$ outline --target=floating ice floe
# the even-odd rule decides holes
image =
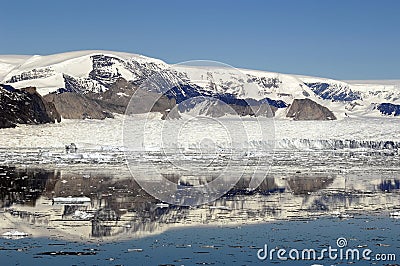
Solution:
[[[338,216],[338,218],[343,219],[354,218],[354,216],[346,213],[340,213]]]
[[[169,204],[163,203],[158,203],[155,205],[159,208],[168,208],[169,206]]]
[[[19,239],[27,237],[29,234],[27,233],[14,230],[12,231],[6,232],[2,234],[2,237],[8,239]]]
[[[87,204],[91,202],[91,199],[88,197],[56,197],[52,200],[54,205],[82,205]]]
[[[140,248],[131,248],[133,249],[129,249],[126,251],[131,252],[141,252],[144,250]]]
[[[87,220],[93,218],[94,216],[93,214],[85,212],[86,211],[81,211],[77,210],[73,213],[75,214],[72,216],[74,219]]]

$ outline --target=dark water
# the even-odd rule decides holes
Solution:
[[[262,261],[257,258],[257,250],[267,244],[272,247],[304,249],[308,248],[321,249],[329,245],[336,248],[336,238],[345,237],[348,242],[348,247],[355,248],[360,247],[372,249],[373,253],[396,254],[398,264],[400,255],[399,233],[400,220],[374,216],[358,216],[352,219],[324,218],[308,221],[290,221],[232,227],[228,226],[174,229],[159,235],[126,241],[98,242],[69,242],[58,239],[38,238],[29,238],[21,240],[0,240],[0,252],[3,265],[159,265],[246,265],[261,264],[268,265],[278,263],[284,265],[311,265],[315,263],[329,265],[347,264],[348,261],[334,260],[316,261],[280,261],[276,259],[272,261]],[[395,265],[396,262],[358,261],[349,261],[358,265]]]

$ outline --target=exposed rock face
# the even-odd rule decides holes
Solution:
[[[80,87],[73,87],[78,85],[69,82],[70,87],[65,91],[60,89],[58,92],[49,94],[43,97],[48,101],[53,102],[63,117],[67,119],[80,119],[84,118],[99,119],[111,118],[113,117],[112,113],[118,113],[123,114],[130,99],[136,88],[121,77],[113,84],[111,86],[108,91],[97,93],[91,92],[87,93],[83,93]]]
[[[243,116],[259,116],[270,117],[274,117],[275,113],[278,108],[274,106],[266,104],[259,104],[261,105],[253,106],[246,106],[234,105],[230,105],[236,112],[238,115]]]
[[[357,100],[361,100],[361,96],[359,92],[355,92],[350,89],[348,84],[342,84],[338,83],[336,84],[332,84],[321,82],[315,82],[313,83],[305,83],[314,93],[323,99],[333,100],[334,101],[351,102]]]
[[[63,118],[68,119],[83,119],[87,118],[96,119],[103,119],[108,117],[112,117],[114,116],[92,99],[86,95],[73,92],[64,92],[66,93],[54,94],[50,94],[43,96],[47,101],[53,103]]]
[[[400,105],[393,104],[389,103],[381,103],[376,107],[381,113],[385,115],[389,115],[400,116]]]
[[[19,90],[14,89],[13,87],[0,85],[0,128],[14,127],[18,124],[32,124],[53,123],[56,121],[60,122],[61,118],[54,105],[45,101],[36,91],[35,87],[30,87]]]
[[[118,78],[115,83],[112,84],[107,91],[100,93],[87,93],[88,97],[95,100],[98,104],[108,111],[121,114],[125,113],[126,108],[132,96],[138,88],[127,81],[123,78]]]
[[[336,120],[335,115],[327,108],[309,99],[295,99],[290,106],[288,111],[286,117],[290,117],[296,120]]]
[[[159,112],[165,116],[167,110],[172,109],[176,104],[175,99],[170,99],[166,96],[157,93],[145,91],[140,89],[136,86],[122,78],[118,78],[115,83],[112,84],[107,91],[98,93],[81,93],[77,90],[66,91],[61,91],[44,96],[46,100],[53,103],[63,118],[70,119],[80,119],[85,118],[98,119],[111,118],[113,117],[112,113],[124,114],[133,94],[135,94],[132,104],[135,105],[134,113]]]
[[[47,117],[51,118],[50,119],[50,122],[54,123],[55,121],[60,122],[61,122],[61,117],[53,103],[48,102],[39,94],[37,92],[35,87],[25,87],[27,88],[22,88],[21,91],[26,92],[30,97],[33,101],[32,107],[35,115],[40,119],[37,120],[42,121],[48,121]]]
[[[228,104],[222,101],[212,97],[197,97],[192,99],[184,101],[179,104],[178,109],[182,112],[189,112],[195,115],[202,115],[214,117],[221,117],[227,115],[254,116],[273,117],[277,108],[266,103],[256,103],[250,106],[244,99],[242,104],[236,104],[234,103]]]
[[[176,98],[170,98],[165,95],[158,93],[152,92],[137,88],[134,93],[134,97],[130,98],[130,101],[128,102],[130,105],[129,109],[126,110],[126,114],[135,114],[151,112],[158,112],[162,114],[162,120],[169,119],[176,119],[180,118],[179,112],[177,111],[176,104]]]

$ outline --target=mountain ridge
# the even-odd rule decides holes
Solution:
[[[152,92],[165,94],[170,98],[175,98],[178,104],[195,96],[210,96],[221,100],[236,103],[243,101],[260,104],[265,103],[278,108],[286,108],[292,104],[295,99],[308,99],[332,111],[338,119],[350,116],[375,116],[399,115],[397,111],[400,106],[400,86],[396,84],[374,84],[370,81],[366,84],[352,83],[324,78],[276,73],[258,70],[231,68],[224,64],[204,65],[211,61],[193,61],[203,63],[203,65],[170,65],[158,59],[131,53],[96,50],[88,50],[41,56],[8,56],[0,55],[0,83],[19,88],[34,86],[41,95],[66,91],[84,94],[100,94],[105,92],[121,78],[136,86],[140,86],[149,80],[161,85],[151,87]]]

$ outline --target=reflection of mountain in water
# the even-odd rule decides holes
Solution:
[[[315,192],[330,185],[333,182],[334,178],[329,176],[322,176],[318,177],[312,176],[293,176],[295,177],[290,177],[287,181],[288,185],[295,195],[307,194],[313,192]]]
[[[316,173],[303,173],[299,171],[283,174],[274,173],[267,177],[255,191],[247,191],[248,181],[241,179],[234,188],[223,197],[207,205],[192,207],[183,207],[159,204],[158,200],[149,195],[131,178],[127,169],[118,167],[107,169],[72,169],[65,170],[21,169],[2,167],[0,173],[0,200],[4,210],[1,228],[30,228],[35,224],[33,235],[57,235],[69,239],[84,238],[102,238],[107,239],[140,237],[161,232],[173,227],[206,224],[212,225],[257,223],[285,219],[302,219],[317,215],[327,215],[339,212],[359,212],[388,210],[398,206],[400,202],[398,179],[393,180],[393,171],[389,177],[376,173],[364,174],[350,173],[345,176],[337,174],[332,176],[322,172]],[[74,204],[52,205],[53,197],[90,197],[90,203],[78,205]]]
[[[36,201],[41,195],[45,188],[50,183],[49,180],[57,178],[57,172],[40,169],[18,169],[14,167],[0,167],[0,201],[1,207],[8,207],[16,203],[34,206]]]

